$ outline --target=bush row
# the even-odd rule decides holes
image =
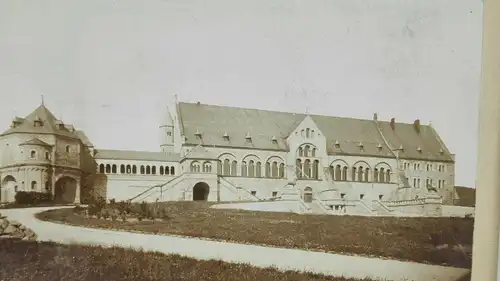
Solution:
[[[51,193],[36,192],[28,191],[18,191],[15,196],[15,202],[18,204],[29,204],[27,205],[53,202],[53,197]]]

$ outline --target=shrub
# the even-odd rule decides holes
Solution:
[[[95,199],[93,203],[89,205],[89,212],[91,215],[95,215],[95,214],[99,215],[106,205],[106,202],[104,198],[103,197],[99,197]]]
[[[17,204],[33,204],[48,203],[53,201],[53,198],[51,193],[36,192],[18,191],[15,196],[15,200]]]

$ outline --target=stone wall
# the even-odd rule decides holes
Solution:
[[[10,221],[4,216],[0,215],[0,238],[15,238],[25,240],[36,240],[37,236],[32,230],[28,228],[16,221]]]

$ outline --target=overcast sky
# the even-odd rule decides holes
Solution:
[[[2,98],[0,114],[0,127],[7,129],[14,115],[26,116],[41,102],[40,94],[44,95],[45,103],[56,116],[84,130],[97,148],[105,148],[159,151],[159,125],[164,105],[172,101],[172,95],[177,92],[179,100],[265,109],[305,112],[307,106],[311,113],[350,117],[369,118],[377,111],[380,119],[410,122],[419,117],[425,125],[430,121],[456,156],[456,184],[473,186],[475,180],[481,41],[482,4],[480,0],[271,0],[175,0],[121,1],[87,0],[83,1],[53,0],[36,1],[2,0],[0,4],[0,91]]]

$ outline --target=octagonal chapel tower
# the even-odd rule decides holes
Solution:
[[[88,142],[83,132],[77,130],[71,125],[65,124],[56,118],[43,103],[25,118],[15,117],[9,129],[0,135],[0,202],[15,202],[15,194],[20,191],[50,193],[57,202],[80,203],[82,179],[85,173],[82,167],[88,147]]]

